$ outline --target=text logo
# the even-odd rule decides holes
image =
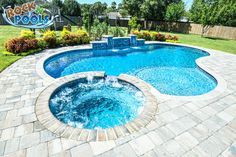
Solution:
[[[30,28],[37,29],[46,28],[52,25],[55,18],[59,17],[57,15],[53,16],[49,10],[42,8],[36,5],[36,4],[33,0],[33,2],[26,3],[20,6],[15,6],[14,8],[8,7],[4,9],[3,18],[11,25],[18,27]]]

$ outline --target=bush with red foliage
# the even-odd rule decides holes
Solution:
[[[5,44],[5,46],[6,50],[15,54],[19,54],[19,53],[28,51],[34,49],[38,48],[38,41],[37,39],[33,39],[19,38],[14,38],[10,40],[8,40]]]
[[[77,45],[79,43],[78,36],[77,34],[69,33],[71,34],[64,35],[62,39],[63,39],[63,44],[73,46],[73,45]]]
[[[170,40],[177,41],[178,39],[178,37],[177,36],[173,36],[169,34],[168,34],[165,36],[166,40]]]
[[[159,33],[156,35],[156,39],[154,40],[159,41],[166,41],[166,39],[165,35],[164,35],[160,33]]]

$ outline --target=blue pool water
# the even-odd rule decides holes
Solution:
[[[151,44],[140,47],[135,47],[119,49],[105,50],[83,50],[71,51],[54,56],[46,61],[44,67],[46,72],[52,77],[57,78],[75,73],[87,71],[105,71],[107,75],[117,75],[124,73],[135,76],[147,82],[153,86],[163,94],[183,96],[191,96],[200,95],[208,92],[215,88],[217,84],[216,80],[197,66],[195,60],[201,57],[210,55],[202,50],[179,46]]]
[[[65,123],[74,127],[87,128],[85,129],[109,128],[117,126],[123,125],[137,117],[137,115],[141,113],[143,109],[143,103],[145,99],[142,92],[135,87],[127,83],[116,79],[112,77],[108,77],[106,78],[84,79],[77,80],[64,85],[55,91],[51,97],[49,106],[51,111],[56,118]]]

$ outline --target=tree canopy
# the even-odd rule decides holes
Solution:
[[[165,20],[170,21],[178,21],[182,16],[183,18],[183,16],[185,12],[184,4],[182,1],[178,3],[170,3],[172,4],[168,5],[167,10],[165,16]]]
[[[71,16],[79,16],[81,15],[81,11],[80,4],[75,0],[64,0],[62,11],[63,14]]]
[[[166,13],[168,5],[173,4],[177,4],[180,2],[184,3],[181,1],[183,0],[123,0],[123,5],[125,10],[126,9],[131,16],[143,17],[144,18],[150,20],[164,20],[165,18]]]
[[[123,0],[123,5],[124,9],[126,9],[128,11],[129,15],[139,17],[141,17],[141,6],[144,1],[145,0]]]
[[[190,17],[193,22],[199,23],[203,25],[203,27],[210,26],[219,25],[236,26],[236,4],[235,0],[194,0],[193,3],[193,4],[190,10]]]

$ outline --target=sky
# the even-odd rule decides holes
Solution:
[[[122,0],[78,0],[79,3],[93,3],[98,1],[105,2],[108,4],[111,4],[111,2],[115,1],[117,4],[122,2]],[[184,0],[186,7],[187,10],[190,8],[193,0]]]

